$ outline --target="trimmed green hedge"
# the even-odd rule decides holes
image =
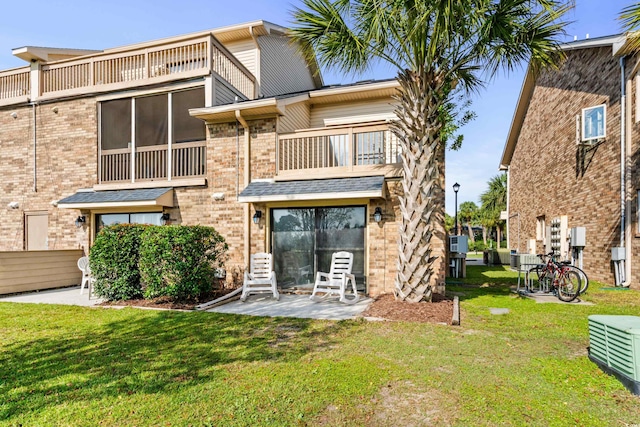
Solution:
[[[214,228],[203,226],[157,226],[146,229],[140,249],[140,259],[139,266],[145,298],[153,298],[161,296],[167,296],[182,300],[189,299],[197,299],[202,295],[212,290],[214,279],[215,269],[223,267],[223,261],[228,247],[223,238]]]
[[[122,224],[103,228],[97,236],[90,253],[90,266],[95,279],[94,290],[97,295],[108,300],[123,300],[166,296],[181,300],[194,300],[213,289],[215,269],[222,268],[228,247],[221,235],[213,227],[197,226],[161,226]]]
[[[143,294],[140,282],[140,274],[138,266],[140,244],[144,231],[151,226],[128,224],[120,224],[103,228],[97,236],[90,252],[90,266],[92,275],[96,280],[93,287],[97,296],[110,300],[124,300],[140,298]]]

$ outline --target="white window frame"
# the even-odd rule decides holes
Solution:
[[[591,141],[606,138],[606,103],[582,109],[582,114],[581,139],[583,142],[587,141]],[[602,109],[602,134],[598,134],[594,136],[586,137],[587,131],[587,114],[598,109]],[[591,123],[591,121],[588,122]]]

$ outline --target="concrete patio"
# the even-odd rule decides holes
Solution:
[[[358,303],[351,305],[344,304],[332,299],[316,303],[310,301],[308,295],[300,295],[282,294],[279,301],[275,301],[270,296],[252,295],[243,303],[238,300],[232,301],[224,305],[209,309],[204,311],[223,313],[272,317],[290,317],[335,320],[353,319],[361,314],[373,300],[369,298],[362,298]],[[79,286],[65,288],[26,293],[6,296],[0,296],[0,302],[71,305],[80,306],[95,306],[103,301],[93,296],[90,300],[86,290],[81,296]],[[118,306],[108,306],[112,308],[123,308]]]
[[[370,304],[373,300],[369,298],[362,298],[358,303],[350,305],[339,302],[336,298],[323,301],[317,303],[310,301],[309,295],[299,295],[281,294],[279,302],[275,300],[269,295],[252,295],[244,302],[236,300],[224,305],[205,310],[211,312],[272,317],[288,317],[338,320],[353,319],[360,315]]]

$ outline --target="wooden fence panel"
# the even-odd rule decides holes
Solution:
[[[82,274],[77,265],[78,259],[83,256],[83,250],[49,250],[47,251],[22,251],[0,252],[0,295],[77,285],[81,283]]]

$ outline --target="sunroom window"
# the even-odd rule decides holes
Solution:
[[[129,98],[105,101],[100,104],[100,145],[101,149],[100,172],[100,182],[110,182],[166,179],[204,176],[206,161],[205,127],[203,122],[190,116],[189,109],[203,107],[205,103],[205,93],[203,87],[193,89]]]

